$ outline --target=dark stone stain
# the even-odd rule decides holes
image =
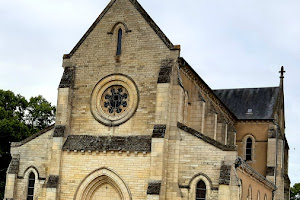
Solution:
[[[9,174],[18,174],[19,170],[19,166],[20,160],[19,158],[12,158],[12,159],[9,165],[7,172]]]
[[[158,195],[160,194],[161,182],[162,181],[150,181],[148,185],[147,194],[152,195]]]
[[[55,126],[54,131],[53,137],[64,137],[65,130],[65,126],[59,125],[57,126]]]
[[[51,175],[50,175],[47,182],[46,187],[49,188],[57,188],[59,180],[59,176]]]
[[[164,138],[165,136],[166,129],[166,125],[155,125],[153,131],[152,137],[155,138]]]
[[[230,182],[231,166],[229,165],[224,165],[224,163],[221,167],[220,171],[219,184],[222,185],[229,185],[230,183]]]
[[[59,88],[72,88],[74,84],[74,69],[70,68],[71,67],[66,67],[65,69],[59,85]]]
[[[117,151],[126,151],[135,152],[133,151],[142,152],[151,152],[151,136],[129,136],[125,137],[115,136],[101,136],[79,135],[70,135],[67,139],[63,146],[63,150],[67,150],[74,151],[74,150],[81,151]]]

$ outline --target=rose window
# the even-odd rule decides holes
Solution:
[[[122,86],[110,86],[103,94],[101,100],[101,106],[104,112],[110,115],[114,115],[122,113],[127,109],[129,97],[128,95],[128,91]]]

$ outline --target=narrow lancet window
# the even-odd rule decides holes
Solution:
[[[205,183],[201,180],[200,180],[197,185],[196,188],[196,200],[205,200],[206,198],[206,187]]]
[[[118,41],[117,46],[117,51],[116,55],[119,56],[117,55],[121,55],[122,41],[122,29],[120,28],[118,32],[118,39],[117,43]]]
[[[246,160],[249,161],[247,160],[251,161],[252,159],[252,139],[250,138],[248,138],[246,142]]]
[[[32,171],[29,176],[28,184],[27,199],[28,200],[33,200],[34,198],[34,191],[35,179],[35,175]]]

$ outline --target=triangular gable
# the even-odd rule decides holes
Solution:
[[[160,38],[164,43],[170,50],[174,50],[174,46],[172,43],[148,14],[138,2],[139,1],[133,0],[129,0],[137,10],[143,17],[150,26],[154,31]],[[72,56],[77,50],[88,36],[94,29],[101,20],[113,5],[117,0],[112,0],[106,7],[95,21],[87,31],[76,45],[71,51],[69,54],[65,54],[63,59],[67,59],[72,57]]]

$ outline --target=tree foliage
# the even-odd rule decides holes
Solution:
[[[290,199],[293,200],[300,200],[300,183],[296,183],[292,188],[291,186],[290,195]]]
[[[38,131],[41,130],[54,123],[55,119],[55,114],[56,108],[49,103],[46,99],[41,96],[33,97],[28,101],[21,95],[15,95],[13,92],[9,91],[0,90],[0,199],[4,199],[4,190],[6,178],[5,177],[7,168],[11,159],[10,152],[10,143],[20,141],[28,137]]]

